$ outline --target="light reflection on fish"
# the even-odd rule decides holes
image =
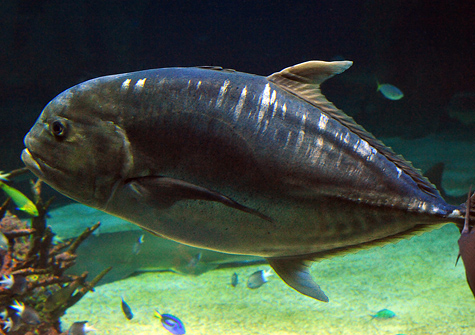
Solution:
[[[309,261],[383,244],[452,222],[463,225],[465,205],[453,206],[446,203],[431,183],[406,161],[367,132],[325,98],[319,86],[327,79],[348,69],[352,61],[310,61],[290,67],[266,77],[215,68],[164,68],[102,77],[85,82],[65,91],[48,104],[26,137],[22,158],[29,169],[52,187],[78,201],[125,219],[153,233],[188,245],[224,252],[265,257],[278,275],[289,285],[301,293],[322,301],[328,301],[328,297],[309,275]]]

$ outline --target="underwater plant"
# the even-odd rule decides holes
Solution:
[[[94,287],[98,282],[111,268],[106,269],[89,282],[85,281],[89,273],[85,272],[81,275],[65,275],[64,272],[75,264],[76,251],[80,244],[95,230],[99,227],[100,223],[88,228],[79,237],[63,242],[55,243],[53,230],[46,223],[46,213],[53,199],[44,202],[41,198],[41,181],[32,183],[33,201],[38,211],[37,215],[32,217],[31,222],[23,221],[9,211],[10,198],[6,200],[0,208],[0,238],[4,243],[0,242],[0,321],[2,325],[0,329],[0,334],[25,335],[33,334],[42,335],[55,335],[62,334],[59,320],[65,313],[67,309],[79,301],[88,291],[92,291]],[[22,173],[16,171],[8,176]],[[21,193],[16,189],[15,194]]]

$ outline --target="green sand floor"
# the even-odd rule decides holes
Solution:
[[[98,287],[94,293],[90,293],[68,312],[62,320],[65,330],[74,321],[88,320],[98,329],[97,334],[169,334],[153,316],[155,307],[161,312],[176,315],[185,323],[187,334],[425,334],[475,334],[475,300],[467,284],[462,264],[454,265],[458,251],[457,241],[459,234],[454,225],[448,225],[440,229],[397,243],[315,263],[312,267],[312,274],[330,298],[330,303],[322,303],[306,297],[289,288],[275,275],[271,277],[268,283],[256,290],[246,288],[245,282],[250,274],[259,269],[269,269],[266,265],[212,271],[197,277],[186,277],[171,273],[148,273]],[[125,296],[135,315],[133,321],[126,320],[121,310],[120,296]],[[398,315],[391,319],[374,319],[369,316],[386,307]],[[230,280],[234,272],[238,273],[241,283],[235,288],[231,287]]]

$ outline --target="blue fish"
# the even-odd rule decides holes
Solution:
[[[156,310],[154,316],[160,319],[162,324],[164,328],[174,335],[178,335],[185,334],[185,329],[184,325],[181,320],[174,316],[169,314],[160,314],[158,310]]]

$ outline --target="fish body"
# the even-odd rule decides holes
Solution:
[[[397,315],[392,311],[387,309],[383,309],[379,311],[375,314],[370,316],[372,316],[372,318],[384,319],[387,319],[395,317]]]
[[[24,293],[27,287],[27,281],[25,277],[20,275],[4,275],[0,281],[0,285],[10,290],[11,293],[20,295]]]
[[[137,240],[134,244],[132,250],[132,254],[134,255],[138,255],[140,252],[142,248],[142,245],[144,241],[144,234],[142,234]]]
[[[125,316],[128,320],[132,320],[134,316],[134,315],[131,308],[130,307],[124,300],[122,296],[121,301],[121,307],[123,312]]]
[[[403,92],[400,89],[393,85],[389,84],[379,84],[378,82],[377,87],[377,91],[381,92],[382,95],[386,98],[390,100],[399,100],[403,98],[404,96]]]
[[[96,329],[92,327],[87,324],[87,321],[82,321],[78,322],[74,322],[69,329],[67,335],[85,335],[89,332],[94,331],[96,331]]]
[[[9,245],[8,240],[4,234],[2,233],[4,232],[0,232],[0,249],[7,250]],[[1,285],[1,281],[0,283]]]
[[[171,333],[175,335],[181,335],[186,333],[184,325],[182,321],[175,316],[168,314],[160,314],[158,310],[156,310],[154,315],[161,320],[163,327]]]
[[[78,201],[130,221],[155,234],[188,245],[224,252],[265,257],[276,272],[285,282],[302,293],[323,301],[329,301],[318,285],[314,283],[308,271],[308,261],[384,243],[450,222],[463,223],[464,206],[453,206],[446,203],[435,188],[409,163],[386,147],[327,100],[320,92],[320,83],[349,68],[352,63],[311,61],[288,68],[266,77],[232,71],[200,68],[164,68],[97,78],[78,85],[62,93],[48,104],[26,137],[22,159],[30,170],[58,191]]]
[[[9,289],[14,285],[15,281],[13,275],[3,275],[2,278],[1,282],[0,280],[0,285],[5,288]]]
[[[238,274],[235,272],[234,272],[231,278],[231,285],[232,287],[236,287],[238,285],[239,281]]]
[[[15,300],[13,305],[9,306],[13,309],[16,310],[16,314],[20,317],[21,321],[29,325],[37,325],[41,323],[39,314],[36,310],[29,306],[24,305],[22,302],[19,302]]]
[[[17,207],[17,209],[25,212],[32,216],[38,216],[39,214],[37,209],[33,202],[30,200],[22,193],[16,189],[6,184],[0,180],[0,188],[10,197]]]
[[[254,272],[248,279],[247,283],[247,287],[251,289],[256,289],[260,287],[268,281],[268,277],[272,275],[271,270],[266,271],[262,270],[261,270]]]

